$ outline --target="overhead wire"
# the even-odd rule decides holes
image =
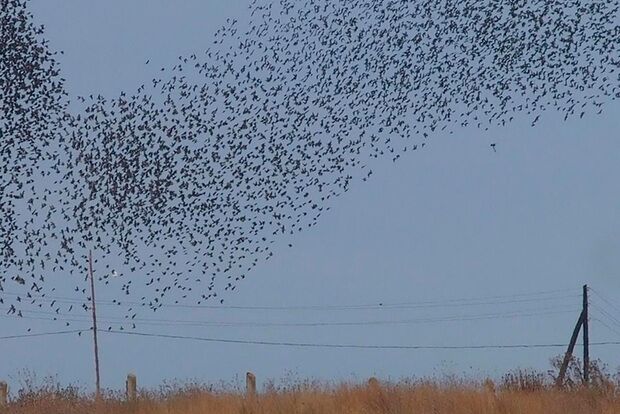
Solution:
[[[620,327],[620,320],[603,308],[595,303],[590,303],[590,306],[594,309],[599,312],[607,318],[615,325],[619,327]]]
[[[617,305],[613,303],[610,299],[606,298],[607,297],[596,290],[590,287],[587,289],[592,292],[597,296],[609,306],[613,308],[614,310],[620,314],[620,306]]]
[[[561,314],[579,311],[572,305],[558,305],[518,310],[510,310],[499,312],[450,315],[402,319],[365,320],[359,321],[323,321],[301,322],[270,322],[248,321],[211,321],[182,319],[128,318],[119,318],[102,315],[99,319],[102,323],[113,324],[122,324],[137,323],[145,325],[162,326],[197,326],[220,327],[311,327],[334,326],[360,326],[383,325],[414,324],[483,320],[541,316]],[[18,318],[76,322],[90,322],[90,316],[82,315],[82,319],[75,319],[76,315],[60,312],[36,311],[24,311],[25,315],[20,316],[14,315],[6,315]],[[51,315],[52,318],[30,316],[29,313]]]
[[[417,323],[428,323],[503,318],[550,315],[578,311],[574,306],[568,308],[563,304],[532,309],[510,310],[502,312],[393,320],[383,320],[336,322],[232,322],[136,318],[135,322],[147,325],[176,326],[189,326],[193,325],[210,326],[288,326],[324,326],[369,325]],[[272,341],[220,338],[120,330],[108,328],[99,330],[104,333],[120,334],[144,337],[201,341],[205,342],[310,348],[382,349],[420,350],[425,349],[500,349],[553,348],[564,347],[565,343],[507,344],[452,345],[374,345],[306,342]],[[445,305],[453,304],[458,305],[476,303],[471,301],[484,300],[484,304],[501,304],[526,302],[531,300],[538,301],[550,299],[546,297],[523,299],[523,295],[510,295],[508,296],[489,298],[457,299],[445,301],[429,301],[417,304],[439,305],[441,302]],[[26,315],[21,317],[29,319],[52,320],[64,322],[70,321],[84,323],[89,322],[86,315],[81,319],[68,319],[64,316],[75,316],[69,314],[39,310],[41,311],[25,311],[45,315],[53,315],[53,319]],[[86,332],[86,328],[71,330],[7,336],[0,339],[22,338]],[[111,324],[120,323],[130,323],[135,321],[120,318],[103,317],[102,322]],[[620,321],[593,302],[594,309],[620,325]],[[605,342],[591,342],[591,346],[620,345],[620,341],[607,341]],[[593,319],[620,335],[619,332],[597,317]],[[550,292],[538,292],[528,296],[541,296]],[[574,295],[565,295],[553,299],[561,299],[576,296]],[[499,301],[489,300],[497,298],[512,299]],[[6,317],[19,317],[15,315],[0,315]],[[277,310],[284,307],[272,307]]]
[[[76,329],[74,330],[57,331],[51,332],[31,333],[25,334],[21,334],[5,336],[0,336],[0,340],[16,339],[21,338],[26,338],[37,337],[48,336],[61,335],[77,333],[88,331],[83,329],[81,330]]]
[[[567,345],[563,343],[512,344],[459,345],[372,345],[350,344],[321,343],[303,342],[273,341],[251,340],[216,338],[192,336],[161,334],[112,330],[100,330],[103,333],[126,335],[143,337],[188,340],[206,342],[251,345],[275,346],[305,348],[327,348],[350,349],[413,350],[443,350],[508,349],[545,348],[562,348]],[[591,342],[590,346],[599,346],[620,345],[620,341],[608,341],[604,342]]]
[[[300,310],[323,310],[327,311],[350,310],[391,309],[404,309],[448,307],[479,306],[501,304],[522,303],[580,297],[576,290],[567,288],[518,294],[487,296],[426,301],[388,303],[390,302],[379,302],[363,304],[335,305],[293,305],[271,306],[218,305],[196,305],[164,303],[160,306],[171,308],[206,309],[266,310],[279,310],[283,311]],[[83,304],[85,299],[51,296],[31,296],[25,300],[38,300],[46,302],[53,302],[71,304]],[[147,302],[108,300],[97,300],[97,305],[110,306],[130,305],[139,306],[148,306]],[[1,292],[5,295],[20,296],[19,294],[12,292]],[[572,294],[558,295],[558,293],[576,292]]]
[[[617,329],[612,327],[602,320],[598,318],[594,317],[593,316],[592,320],[595,321],[599,323],[615,334],[620,338],[620,330]]]

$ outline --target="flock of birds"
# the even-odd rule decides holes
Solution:
[[[72,111],[56,57],[29,13],[26,0],[0,0],[0,309],[17,318],[38,307],[56,316],[88,311],[88,251],[95,255],[94,273],[101,282],[119,284],[115,304],[122,308],[126,322],[120,328],[131,328],[140,309],[156,310],[168,303],[223,303],[223,292],[234,290],[257,264],[273,255],[274,244],[314,225],[335,198],[348,190],[354,181],[369,179],[375,158],[397,160],[405,153],[422,149],[434,134],[469,126],[506,125],[516,117],[529,116],[534,126],[545,109],[560,111],[567,117],[602,111],[603,106],[620,96],[619,0],[397,0],[387,1],[365,0],[253,1],[248,28],[231,19],[215,33],[215,42],[204,52],[182,57],[133,92],[111,97],[96,94],[73,99],[81,108]],[[63,293],[83,298],[81,306],[61,302],[55,295]]]

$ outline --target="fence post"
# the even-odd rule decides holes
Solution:
[[[247,372],[246,375],[246,395],[249,396],[255,396],[256,394],[256,379],[255,375],[251,372]]]
[[[129,374],[127,375],[126,386],[126,397],[128,402],[134,402],[137,398],[137,378],[135,374]]]
[[[0,407],[6,407],[8,403],[8,384],[4,381],[0,381]]]

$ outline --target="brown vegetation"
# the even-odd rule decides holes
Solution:
[[[433,414],[620,414],[620,382],[617,377],[608,374],[604,366],[595,363],[593,382],[588,388],[580,384],[578,364],[574,363],[569,371],[568,386],[561,390],[554,387],[554,371],[543,373],[525,370],[518,370],[507,374],[498,381],[486,380],[482,381],[457,379],[401,381],[397,383],[381,383],[374,380],[367,384],[351,384],[329,385],[316,382],[290,382],[282,387],[268,383],[257,397],[245,397],[240,390],[218,390],[198,384],[162,387],[159,391],[142,390],[137,402],[127,403],[122,393],[107,393],[97,402],[74,387],[61,387],[50,380],[36,386],[30,381],[22,381],[22,388],[10,403],[8,412],[18,414],[255,414],[407,414],[414,413]]]

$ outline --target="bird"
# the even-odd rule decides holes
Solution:
[[[28,306],[48,309],[58,322],[64,322],[59,305],[69,313],[90,312],[89,264],[113,305],[135,329],[141,320],[136,314],[186,302],[222,304],[260,263],[280,252],[283,239],[312,229],[335,202],[354,187],[367,181],[383,159],[402,162],[407,148],[418,155],[441,131],[451,133],[471,125],[482,130],[510,125],[518,115],[532,120],[532,128],[549,108],[579,119],[606,100],[620,98],[617,62],[609,58],[616,51],[618,24],[612,17],[619,0],[611,0],[590,8],[587,0],[560,0],[550,9],[540,2],[516,2],[506,14],[505,3],[476,1],[396,2],[385,8],[373,1],[315,0],[304,2],[281,0],[278,9],[261,0],[251,3],[247,31],[233,18],[214,33],[215,43],[198,52],[179,56],[129,90],[106,95],[94,90],[83,97],[71,97],[51,43],[44,40],[45,31],[37,26],[25,0],[0,0],[0,45],[0,80],[10,80],[0,96],[0,276],[0,284],[20,293],[17,297],[0,292],[13,317]],[[8,143],[20,142],[20,151],[14,151]],[[52,294],[57,287],[67,295]]]

